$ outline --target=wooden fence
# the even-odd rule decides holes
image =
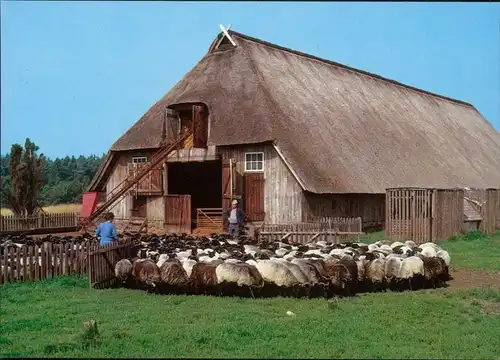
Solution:
[[[474,206],[481,217],[479,229],[486,233],[491,233],[500,228],[500,190],[494,189],[460,189],[404,188],[387,189],[386,196],[386,235],[392,240],[413,240],[417,245],[430,241],[435,241],[457,235],[463,231],[465,218],[464,199]]]
[[[40,213],[32,216],[16,216],[14,215],[0,216],[0,232],[6,233],[11,232],[29,231],[41,229],[68,228],[78,227],[79,213]]]
[[[47,242],[40,246],[27,246],[4,248],[0,256],[1,271],[0,278],[0,283],[11,281],[24,281],[41,280],[61,275],[82,274],[86,274],[88,265],[87,256],[90,247],[95,246],[88,241],[80,243],[68,242],[61,244],[55,244]]]
[[[337,243],[353,239],[359,240],[359,236],[363,234],[362,229],[362,220],[360,217],[356,218],[325,218],[320,221],[300,223],[280,224],[263,224],[260,228],[256,229],[255,235],[258,241],[281,241],[286,239],[291,243],[299,243],[303,244],[315,241],[323,240],[328,242]]]
[[[114,267],[119,260],[132,256],[136,246],[130,241],[122,241],[103,246],[94,241],[88,241],[80,243],[67,242],[62,244],[56,244],[47,242],[40,246],[23,246],[15,248],[4,249],[0,256],[1,269],[0,274],[0,283],[12,281],[37,281],[63,275],[72,275],[79,274],[88,276],[91,287],[100,287],[109,285],[114,279]]]
[[[92,247],[89,252],[88,273],[90,287],[95,288],[102,288],[109,287],[115,284],[117,279],[115,276],[115,264],[122,259],[131,257],[135,255],[136,246],[130,239],[129,241],[119,242],[114,242],[108,245]]]

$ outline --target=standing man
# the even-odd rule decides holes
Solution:
[[[114,240],[118,240],[118,236],[115,225],[113,224],[114,216],[113,212],[109,212],[104,215],[105,221],[99,224],[96,230],[96,236],[100,238],[100,245],[106,245],[110,244]]]
[[[225,218],[227,218],[228,222],[228,232],[234,237],[238,237],[240,228],[243,227],[244,223],[245,215],[243,211],[238,207],[238,202],[235,198],[232,202],[231,209],[226,210],[224,213]]]

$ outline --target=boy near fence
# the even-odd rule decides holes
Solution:
[[[114,240],[118,240],[118,236],[115,225],[113,224],[114,216],[113,212],[109,212],[104,215],[105,221],[99,224],[96,230],[96,236],[100,238],[100,245],[105,245],[109,244]]]

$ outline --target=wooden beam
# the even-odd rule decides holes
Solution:
[[[290,232],[286,234],[279,240],[280,242],[288,238],[288,237],[292,235],[292,233]]]
[[[287,161],[282,153],[279,149],[277,145],[277,144],[274,143],[273,146],[276,151],[282,160],[295,178],[299,184],[301,186],[302,190],[306,190],[304,184],[288,162]]]

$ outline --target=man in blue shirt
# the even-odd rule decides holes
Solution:
[[[114,240],[118,240],[118,235],[115,226],[112,222],[114,219],[114,214],[111,212],[109,212],[104,215],[105,222],[100,223],[96,230],[96,236],[100,238],[100,245],[105,245],[110,244]]]

